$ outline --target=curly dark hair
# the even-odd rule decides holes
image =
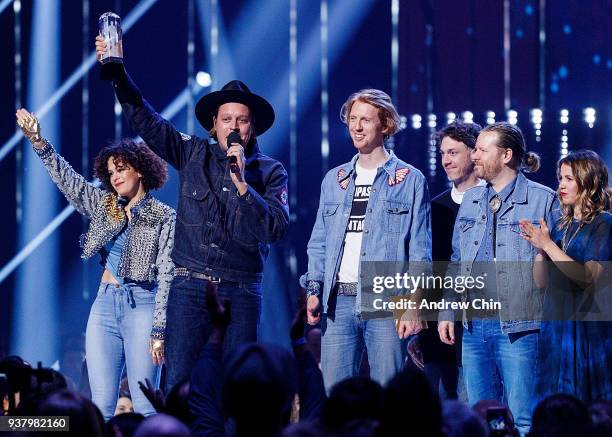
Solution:
[[[474,149],[476,142],[476,140],[482,128],[478,123],[466,123],[458,121],[454,121],[433,134],[433,139],[437,148],[439,148],[444,138],[449,137],[454,140],[463,143],[470,149]]]
[[[110,144],[101,150],[95,159],[94,170],[95,175],[102,183],[105,188],[113,193],[115,191],[110,182],[110,177],[108,171],[108,161],[112,156],[116,165],[119,163],[126,164],[134,168],[137,172],[142,174],[142,180],[145,191],[155,190],[162,187],[168,178],[168,175],[166,163],[159,157],[143,142],[137,142],[128,138],[123,138],[116,142]]]

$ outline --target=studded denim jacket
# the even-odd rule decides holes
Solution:
[[[122,251],[118,267],[119,276],[138,282],[157,282],[157,287],[154,319],[151,336],[158,339],[164,339],[168,293],[174,266],[170,258],[170,254],[174,244],[175,211],[148,194],[132,208],[132,218],[128,225],[127,239]],[[96,254],[124,228],[128,219],[123,209],[119,206],[117,196],[87,181],[79,174],[48,143],[43,149],[33,149],[41,159],[53,181],[73,207],[91,220],[88,230],[81,238],[82,258],[87,259]]]

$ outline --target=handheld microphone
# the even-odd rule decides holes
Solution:
[[[243,146],[243,142],[238,131],[232,131],[228,136],[226,141],[228,149],[232,143],[237,143]],[[237,158],[234,156],[230,156],[229,161],[230,171],[236,174],[240,172],[239,167],[237,163]]]

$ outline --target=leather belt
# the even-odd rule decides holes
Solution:
[[[183,267],[175,267],[173,273],[173,277],[183,277],[194,278],[198,279],[207,280],[213,283],[221,283],[221,278],[208,275],[199,272],[193,271]]]
[[[352,296],[356,296],[358,291],[358,284],[356,283],[336,283],[335,287],[334,287],[337,293],[337,295]]]

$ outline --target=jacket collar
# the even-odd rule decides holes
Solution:
[[[152,198],[151,194],[148,192],[143,196],[144,197],[134,204],[131,208],[132,217],[136,217],[140,212],[141,210],[147,206],[149,202]]]
[[[514,188],[508,199],[508,203],[526,203],[527,201],[528,180],[523,173],[519,171],[516,180]],[[487,195],[486,185],[478,185],[472,188],[479,187],[480,191],[480,196],[474,198],[473,201],[475,203],[482,202],[488,202]]]
[[[398,159],[392,150],[386,150],[389,154],[387,161],[383,164],[382,168],[392,180],[395,180],[395,171],[398,164]],[[351,176],[355,171],[356,163],[359,157],[359,154],[356,154],[351,160],[340,167],[339,171],[344,171],[345,175],[339,179],[339,183]]]
[[[509,199],[511,203],[527,203],[528,180],[521,171],[519,171],[517,177],[515,186],[513,191],[511,194]]]
[[[514,188],[507,200],[503,202],[503,208],[499,211],[498,216],[501,217],[509,211],[514,204],[523,204],[527,203],[528,180],[523,173],[519,171],[516,179]],[[480,189],[480,195],[476,196],[471,202],[479,204],[480,212],[484,215],[488,206],[487,192],[486,185],[473,187],[472,189]]]

